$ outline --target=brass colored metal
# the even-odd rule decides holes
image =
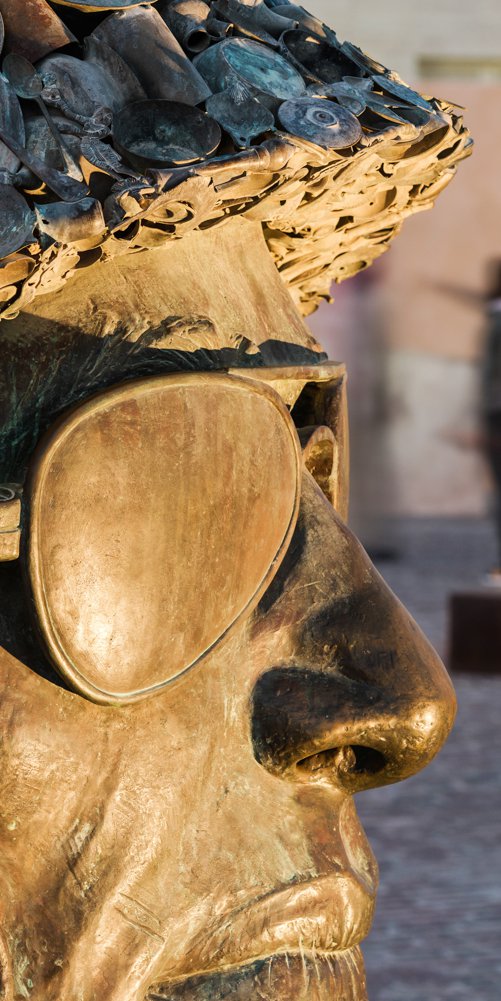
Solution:
[[[310,471],[310,459],[313,466],[314,478],[344,522],[348,520],[349,506],[349,446],[348,415],[345,366],[338,363],[324,362],[317,365],[246,370],[246,375],[254,380],[263,381],[277,392],[291,410],[300,428],[299,436],[303,451],[303,461]],[[327,442],[327,447],[320,449],[321,456],[327,456],[318,466],[315,449],[318,442]],[[230,370],[234,375],[238,374],[238,369]]]
[[[103,214],[100,202],[95,198],[86,197],[79,201],[69,202],[55,202],[35,207],[39,231],[59,244],[71,244],[83,251],[99,245],[104,222]]]
[[[296,523],[299,500],[299,451],[294,426],[278,395],[261,384],[229,376],[192,374],[147,379],[98,396],[66,418],[41,446],[29,485],[29,564],[34,603],[52,660],[76,691],[106,705],[133,702],[159,690],[205,657],[255,607],[284,558]],[[220,428],[232,425],[234,438],[231,448]],[[136,582],[127,594],[123,584],[128,578]],[[209,420],[217,412],[218,422]]]
[[[432,204],[470,144],[457,113],[435,98],[419,100],[378,64],[291,5],[251,0],[212,5],[206,31],[237,33],[191,59],[162,18],[167,4],[107,12],[112,3],[67,3],[81,48],[47,57],[38,67],[54,124],[83,168],[93,194],[63,173],[59,144],[36,105],[22,106],[0,76],[0,146],[2,229],[0,371],[0,992],[3,1001],[327,1001],[367,1001],[361,943],[371,927],[378,870],[355,810],[353,794],[414,775],[439,751],[455,719],[455,695],[442,663],[347,527],[349,457],[345,366],[328,360],[301,317],[327,295],[330,282],[353,274],[380,254],[407,214]],[[125,167],[116,149],[130,145],[136,100],[142,108],[143,159],[137,171]],[[352,146],[335,148],[324,136],[349,124]],[[301,25],[278,36],[283,8]],[[181,166],[178,147],[201,159]],[[356,118],[341,99],[364,105]]]
[[[18,490],[13,486],[9,484],[0,486],[0,563],[15,560],[19,557],[21,533],[20,523],[21,513],[21,503]]]
[[[0,75],[0,127],[25,156],[22,168],[13,146],[0,142],[0,182],[18,188],[39,208],[49,199],[80,202],[88,190],[73,186],[63,173],[82,175],[102,207],[103,231],[72,243],[52,243],[50,255],[42,215],[39,211],[30,253],[33,265],[29,274],[1,286],[0,315],[10,319],[39,295],[59,286],[73,273],[77,253],[79,268],[93,264],[99,245],[104,257],[161,246],[199,226],[225,225],[229,213],[241,212],[261,223],[274,261],[303,315],[313,310],[329,293],[330,285],[358,273],[385,250],[406,216],[430,205],[452,176],[456,163],[471,152],[468,134],[449,103],[420,96],[382,66],[349,43],[340,44],[334,31],[295,5],[249,0],[162,0],[154,7],[142,4],[113,11],[101,5],[87,18],[82,4],[70,16],[81,47],[68,52],[52,51],[31,70],[30,89],[42,79],[40,116],[18,101],[6,79]],[[158,111],[134,125],[142,155],[120,142],[121,123],[135,117],[130,105],[145,101],[171,101],[179,110],[165,122]],[[45,126],[46,105],[56,129]],[[182,111],[187,105],[198,108],[194,113]],[[66,226],[66,238],[77,230]],[[68,152],[61,152],[61,135]]]
[[[302,447],[304,464],[326,497],[333,506],[333,489],[335,489],[335,482],[336,472],[335,463],[336,441],[333,433],[329,427],[320,425],[301,428],[299,434]]]
[[[159,248],[98,261],[9,321],[0,371],[0,474],[5,483],[25,479],[20,562],[2,566],[0,602],[13,613],[0,617],[0,731],[3,736],[0,807],[0,869],[3,895],[1,963],[6,997],[30,978],[32,1001],[94,1001],[106,994],[108,1001],[219,1001],[230,994],[243,1001],[258,990],[264,1001],[310,1000],[304,971],[318,998],[366,999],[360,942],[370,929],[377,881],[376,866],[353,807],[352,793],[412,775],[438,751],[453,721],[454,695],[438,657],[379,576],[346,525],[347,467],[345,373],[342,365],[329,363],[300,318],[269,254],[260,223],[234,216],[223,226],[199,230]],[[18,955],[19,927],[27,929],[22,964]]]

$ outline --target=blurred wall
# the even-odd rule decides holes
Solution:
[[[416,79],[417,68],[422,57],[439,56],[481,58],[492,57],[496,60],[501,54],[501,3],[497,0],[402,0],[305,0],[303,6],[330,24],[336,31],[341,40],[348,39],[372,54],[409,82]]]
[[[472,158],[460,164],[458,173],[431,213],[423,213],[408,220],[388,253],[372,268],[378,289],[376,297],[372,289],[370,319],[362,331],[355,303],[359,294],[366,299],[367,288],[357,287],[357,279],[332,289],[337,303],[322,309],[310,319],[313,330],[335,356],[343,355],[352,371],[351,392],[354,468],[357,481],[365,477],[364,496],[379,496],[379,506],[388,512],[418,514],[483,514],[489,499],[489,479],[481,452],[478,413],[478,372],[484,333],[484,304],[489,262],[501,256],[501,3],[496,0],[420,0],[419,4],[403,4],[398,0],[349,0],[310,0],[309,9],[329,22],[341,39],[349,38],[396,71],[422,92],[444,97],[465,106],[464,116],[477,144]],[[385,454],[385,471],[370,472],[363,454],[376,424],[362,420],[368,393],[376,402],[385,399],[378,426],[381,437],[378,454]],[[366,352],[374,377],[373,385],[357,355]],[[425,78],[424,73],[432,69],[436,76]],[[385,480],[392,489],[383,489]]]

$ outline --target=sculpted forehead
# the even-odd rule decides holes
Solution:
[[[127,256],[83,270],[55,293],[41,297],[15,319],[2,324],[4,361],[0,376],[0,429],[4,479],[15,478],[20,464],[46,426],[61,411],[102,388],[127,379],[158,372],[194,371],[319,364],[326,357],[304,324],[281,281],[262,236],[261,226],[236,218],[219,231],[192,234],[162,250]]]

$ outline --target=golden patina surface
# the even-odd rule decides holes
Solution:
[[[385,246],[407,212],[428,205],[466,149],[467,136],[452,107],[402,91],[398,79],[295,6],[256,2],[160,3],[111,14],[112,3],[33,2],[36,28],[49,47],[34,72],[45,74],[43,96],[81,169],[89,194],[76,203],[55,196],[71,190],[56,145],[47,144],[43,113],[20,117],[7,79],[0,86],[5,116],[25,136],[1,149],[5,204],[20,214],[4,241],[33,223],[33,240],[10,250],[2,264],[5,317],[0,336],[0,994],[5,1001],[224,1001],[291,1001],[365,1001],[366,989],[360,944],[371,926],[378,870],[354,809],[354,793],[406,778],[427,764],[444,743],[453,721],[456,701],[444,667],[421,632],[378,574],[348,527],[348,442],[345,367],[329,360],[307,329],[292,297],[307,311],[329,284],[368,263]],[[145,178],[113,144],[113,123],[124,91],[130,100],[160,101],[181,79],[156,72],[178,53],[191,88],[199,88],[198,112],[217,80],[226,85],[220,150],[195,164],[156,166]],[[277,106],[277,78],[255,80],[265,57],[253,44],[284,59],[304,98],[359,140],[347,149],[325,145],[325,119]],[[240,108],[242,127],[272,115],[275,132],[239,148],[228,100]],[[229,38],[240,43],[215,64],[193,63],[193,44],[204,54]],[[84,53],[57,49],[63,30],[92,37]],[[13,5],[0,0],[9,52],[15,55]],[[12,79],[27,67],[11,59]],[[254,52],[245,88],[246,51]],[[359,84],[345,80],[350,66]]]

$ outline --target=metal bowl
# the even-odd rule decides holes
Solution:
[[[159,99],[133,102],[125,107],[115,116],[113,126],[113,138],[116,149],[133,166],[141,170],[151,166],[156,167],[183,165],[197,162],[214,153],[221,140],[221,129],[215,121],[202,111],[184,104]]]
[[[344,53],[340,47],[303,29],[299,28],[284,32],[280,41],[280,47],[283,54],[309,83],[321,82],[328,83],[340,82],[347,75],[356,76],[360,74],[359,67]]]
[[[194,60],[197,68],[215,94],[238,84],[242,85],[255,97],[268,106],[274,108],[281,102],[290,98],[302,96],[307,89],[301,76],[288,60],[275,51],[260,43],[244,38],[231,38],[224,40],[209,48]]]

